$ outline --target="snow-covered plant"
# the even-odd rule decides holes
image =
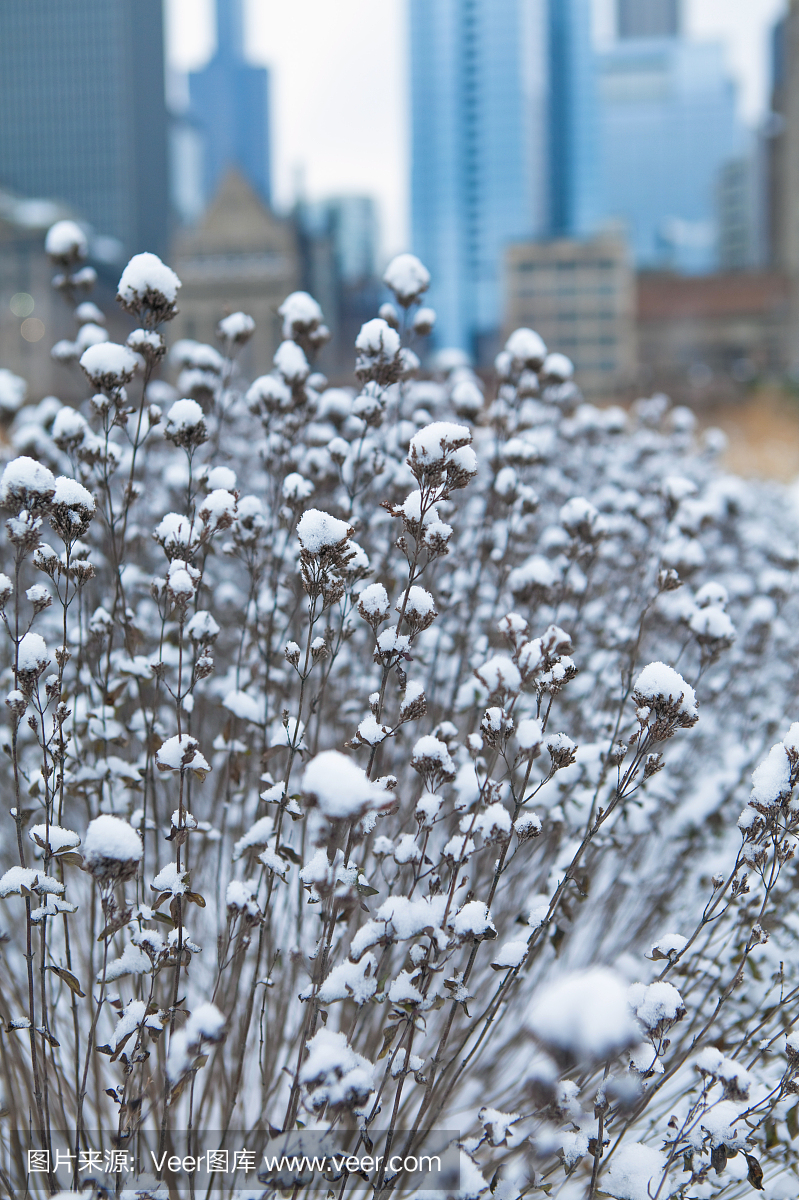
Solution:
[[[585,403],[568,360],[526,328],[512,333],[489,379],[462,367],[424,379],[418,357],[436,315],[421,305],[430,277],[417,258],[402,254],[384,275],[395,298],[359,332],[351,382],[331,387],[315,361],[329,336],[319,304],[304,292],[286,298],[274,371],[248,383],[236,356],[258,329],[244,312],[221,317],[218,348],[184,340],[165,350],[181,282],[154,254],[137,255],[121,275],[118,301],[137,323],[124,345],[109,341],[101,311],[80,296],[91,286],[82,231],[67,221],[47,235],[59,290],[76,307],[77,335],[53,354],[87,384],[80,411],[48,399],[24,408],[25,383],[0,376],[0,405],[11,422],[0,483],[6,533],[0,588],[7,717],[3,777],[8,815],[0,849],[0,1091],[3,1188],[25,1190],[10,1131],[35,1130],[34,1149],[52,1150],[54,1130],[68,1130],[75,1154],[94,1152],[99,1129],[132,1146],[150,1130],[162,1155],[181,1131],[265,1129],[309,1146],[310,1129],[349,1136],[349,1153],[387,1152],[367,1186],[382,1197],[402,1186],[387,1154],[424,1155],[431,1130],[454,1130],[461,1177],[440,1192],[469,1200],[547,1194],[641,1198],[796,1194],[799,1183],[799,980],[794,852],[799,821],[798,528],[785,490],[725,475],[716,434],[697,435],[692,414],[657,395],[624,409]],[[46,1189],[161,1197],[167,1184],[96,1165],[90,1178],[61,1164],[44,1177]],[[342,1197],[365,1180],[344,1165],[320,1182],[304,1166],[252,1170],[247,1196],[326,1186]]]

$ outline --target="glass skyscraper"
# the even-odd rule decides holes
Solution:
[[[266,205],[271,201],[269,130],[268,69],[251,65],[245,60],[242,0],[216,0],[217,47],[214,56],[204,69],[189,75],[190,112],[202,136],[204,200],[207,204],[215,192],[226,169],[234,165],[244,174]]]
[[[480,354],[481,344],[497,330],[501,320],[500,272],[504,247],[509,241],[542,232],[545,222],[544,172],[545,148],[545,17],[543,0],[410,0],[411,94],[411,205],[412,247],[432,272],[430,302],[438,312],[437,343]]]
[[[57,199],[68,203],[101,234],[118,239],[120,255],[146,250],[166,254],[169,229],[167,126],[164,80],[163,14],[161,0],[2,0],[0,7],[0,186],[25,196]]]
[[[639,267],[698,272],[713,270],[718,262],[718,192],[723,164],[742,153],[743,137],[737,116],[735,85],[728,75],[722,45],[693,43],[674,37],[624,38],[600,57],[602,195],[605,214],[623,225]]]
[[[456,346],[481,356],[502,321],[500,283],[505,246],[525,238],[591,236],[596,230],[602,213],[599,164],[596,59],[592,44],[591,0],[411,0],[412,244],[434,276],[429,299],[438,312],[437,344]]]
[[[548,231],[553,236],[586,237],[595,232],[602,207],[598,153],[598,130],[596,58],[592,40],[592,0],[548,0],[548,158],[549,198]]]

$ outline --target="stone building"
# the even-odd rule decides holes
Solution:
[[[254,318],[257,331],[242,353],[241,367],[249,378],[270,371],[273,355],[281,339],[281,322],[277,310],[286,296],[300,286],[300,264],[294,223],[279,218],[269,211],[244,176],[233,168],[223,178],[219,190],[197,226],[177,236],[171,261],[183,284],[178,299],[179,314],[168,328],[169,339],[188,338],[215,344],[218,320],[234,311],[244,311]]]

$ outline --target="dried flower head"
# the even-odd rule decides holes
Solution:
[[[150,328],[177,316],[176,299],[181,282],[175,273],[153,253],[145,252],[133,256],[125,268],[119,281],[117,299],[123,308],[140,319],[145,327]]]

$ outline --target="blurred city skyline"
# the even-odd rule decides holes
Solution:
[[[433,276],[427,299],[438,315],[434,332],[422,350],[428,367],[439,351],[454,350],[482,368],[491,363],[510,329],[527,325],[572,359],[587,396],[621,396],[638,381],[682,396],[741,388],[753,379],[794,371],[799,340],[799,52],[799,0],[784,20],[781,0],[645,0],[338,0],[334,7],[319,0],[147,0],[82,0],[54,29],[47,0],[8,0],[0,9],[0,84],[7,120],[0,123],[1,352],[24,373],[29,347],[13,299],[24,292],[36,306],[38,338],[50,333],[50,309],[33,295],[47,271],[35,239],[62,208],[84,223],[103,286],[112,288],[123,257],[147,248],[169,255],[183,281],[180,336],[213,342],[220,314],[258,306],[258,371],[267,372],[280,334],[279,305],[297,287],[317,297],[338,345],[350,345],[386,297],[380,280],[389,255],[407,249],[421,257]],[[323,369],[334,378],[348,377],[350,361],[327,355]],[[26,265],[33,248],[40,269],[35,285]],[[136,51],[130,29],[151,39]],[[132,101],[137,92],[153,101],[147,111]]]
[[[334,6],[323,0],[294,0],[290,6],[274,0],[249,0],[246,9],[245,41],[249,61],[270,67],[273,197],[278,208],[288,209],[300,191],[313,200],[332,194],[357,193],[373,195],[379,206],[381,251],[384,257],[409,246],[409,116],[406,0],[337,0]],[[769,45],[772,27],[786,7],[783,0],[684,0],[684,29],[689,40],[722,40],[729,72],[738,84],[740,116],[754,127],[768,111],[770,74]],[[167,49],[176,99],[186,94],[182,75],[206,64],[215,49],[214,0],[166,0]],[[613,40],[615,0],[593,0],[595,43],[601,48]]]

